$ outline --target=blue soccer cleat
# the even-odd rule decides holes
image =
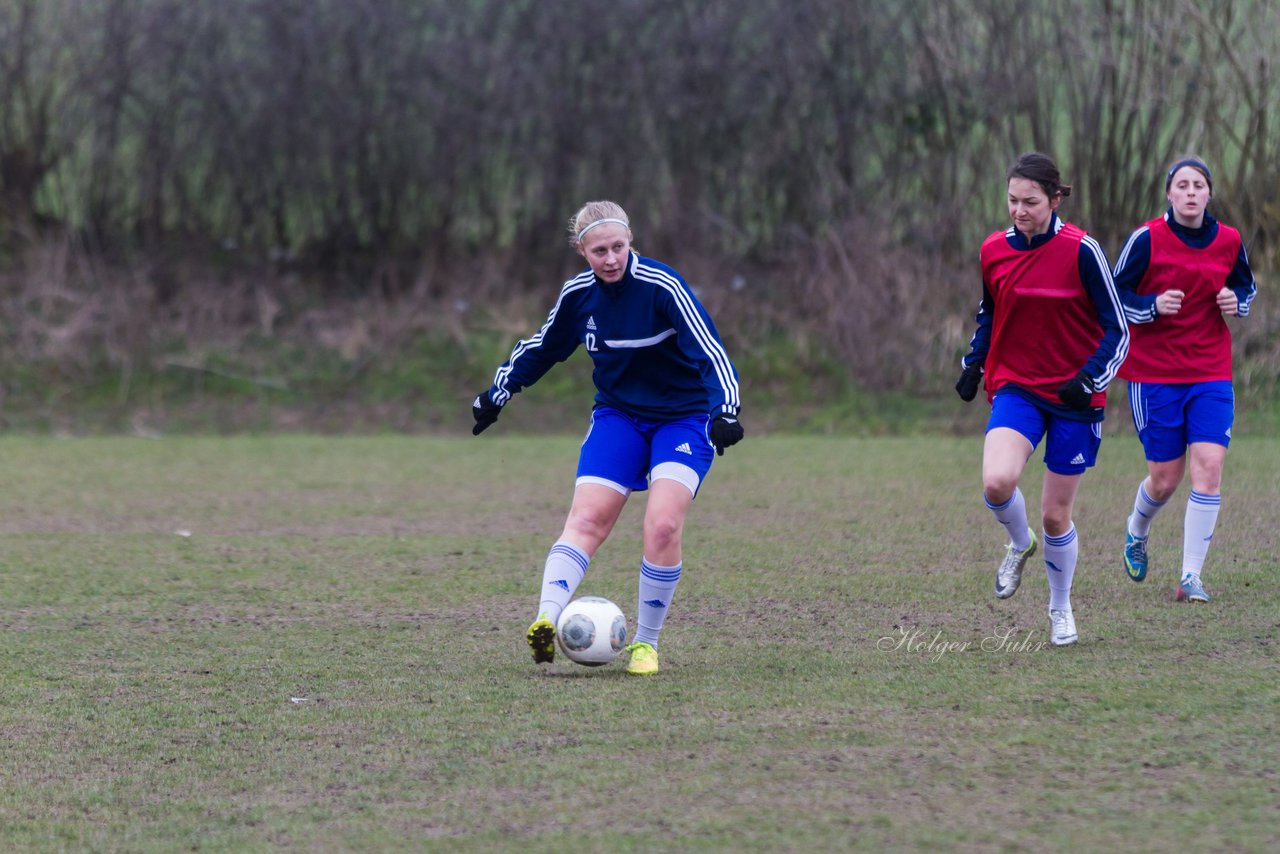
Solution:
[[[1188,573],[1180,581],[1176,594],[1177,601],[1196,602],[1208,603],[1212,599],[1206,591],[1199,576]]]
[[[1124,548],[1124,565],[1129,578],[1135,582],[1143,582],[1148,570],[1147,537],[1138,537],[1129,533],[1126,525],[1126,538]]]

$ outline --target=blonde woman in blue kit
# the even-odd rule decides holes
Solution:
[[[682,535],[685,518],[716,456],[742,439],[738,377],[709,315],[674,268],[634,252],[629,217],[612,201],[587,202],[570,221],[572,247],[587,260],[588,268],[564,283],[545,323],[534,335],[517,343],[507,361],[498,369],[492,385],[477,395],[473,404],[476,436],[492,425],[511,398],[582,346],[593,361],[596,392],[591,422],[580,453],[572,505],[563,530],[546,558],[537,617],[525,634],[536,664],[554,660],[556,621],[586,573],[591,558],[611,532],[632,492],[647,490],[636,624],[627,672],[641,676],[658,673],[658,637],[683,569]]]

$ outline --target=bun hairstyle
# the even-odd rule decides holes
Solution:
[[[1072,190],[1071,186],[1062,184],[1059,170],[1051,158],[1039,152],[1028,152],[1018,157],[1008,170],[1007,179],[1020,178],[1036,181],[1050,199],[1059,196],[1064,198],[1070,195]]]
[[[1204,177],[1212,195],[1213,185],[1210,170],[1201,158],[1194,156],[1187,156],[1176,161],[1169,169],[1166,176],[1166,193],[1170,190],[1172,181],[1175,173],[1184,167],[1190,166],[1200,172]]]

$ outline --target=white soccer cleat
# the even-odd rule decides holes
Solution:
[[[1034,531],[1029,528],[1030,544],[1025,550],[1017,550],[1011,542],[1007,547],[1006,554],[996,572],[995,585],[995,595],[999,598],[1003,599],[1011,597],[1017,590],[1020,584],[1022,573],[1028,559],[1037,551],[1037,539]]]
[[[1078,641],[1078,634],[1072,610],[1051,609],[1049,613],[1050,625],[1050,638],[1053,645],[1058,646],[1072,645]]]

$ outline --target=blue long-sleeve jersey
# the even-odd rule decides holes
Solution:
[[[664,421],[702,414],[737,415],[740,407],[738,375],[707,312],[675,269],[632,252],[624,276],[615,284],[602,283],[589,268],[565,283],[543,326],[532,336],[517,343],[507,361],[499,368],[488,394],[495,403],[503,406],[515,394],[536,382],[556,363],[566,360],[581,344],[594,363],[595,401],[641,419]]]
[[[1138,294],[1138,287],[1147,272],[1151,257],[1151,235],[1145,224],[1131,234],[1117,261],[1114,273],[1115,282],[1129,322],[1137,324],[1153,322],[1157,316],[1155,302],[1158,294]],[[1224,285],[1234,290],[1238,300],[1237,316],[1242,317],[1248,316],[1250,305],[1258,288],[1242,241],[1235,264]],[[1164,218],[1173,234],[1188,246],[1200,250],[1211,244],[1217,235],[1219,226],[1218,221],[1206,211],[1201,228],[1193,229],[1177,224],[1171,208],[1166,211]]]

